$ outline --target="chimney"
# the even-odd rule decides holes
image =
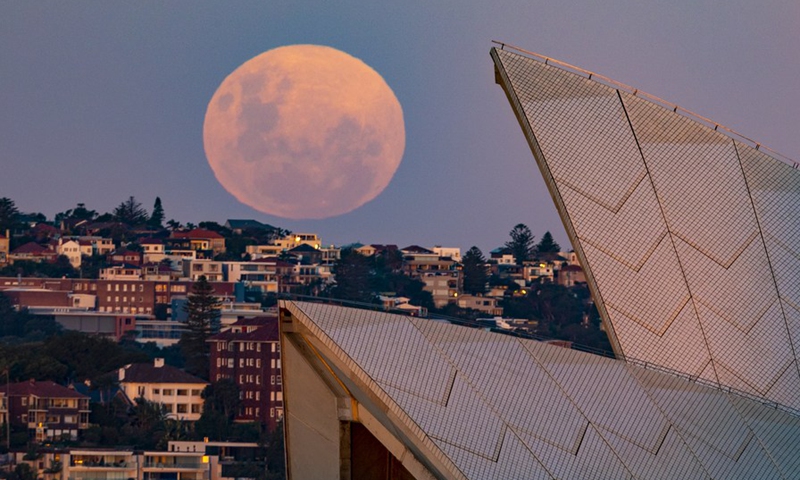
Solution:
[[[155,358],[154,361],[154,367],[156,368],[160,368],[164,366],[164,358]]]

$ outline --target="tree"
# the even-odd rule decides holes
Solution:
[[[0,200],[0,235],[5,235],[6,230],[14,230],[18,223],[20,214],[13,200],[3,196]]]
[[[486,268],[486,260],[481,251],[477,246],[472,246],[467,252],[463,258],[463,288],[465,292],[473,295],[485,293],[488,279]]]
[[[536,250],[537,254],[548,253],[557,253],[561,251],[560,245],[556,242],[554,240],[550,232],[548,230],[543,236],[538,244],[537,243]]]
[[[147,222],[148,218],[146,211],[140,203],[132,195],[128,200],[124,201],[118,206],[115,209],[113,213],[116,220],[131,226],[143,225]]]
[[[342,250],[340,258],[333,267],[336,283],[331,290],[331,296],[338,299],[365,302],[370,302],[372,299],[372,291],[370,287],[370,281],[371,267],[369,258],[349,248]]]
[[[230,379],[224,378],[206,387],[202,394],[204,401],[203,412],[196,425],[196,429],[199,436],[207,437],[217,440],[228,439],[233,431],[234,419],[241,403],[239,387]]]
[[[182,228],[182,224],[174,219],[170,219],[167,223],[167,227],[171,230],[173,231],[178,230]]]
[[[209,347],[206,341],[211,334],[219,331],[219,325],[221,301],[214,294],[214,289],[205,276],[201,276],[192,286],[192,290],[184,307],[184,311],[188,314],[187,325],[188,331],[183,334],[180,341],[181,345],[181,350],[185,358],[187,371],[204,379],[208,379],[209,365]]]
[[[530,229],[526,225],[519,223],[509,233],[511,240],[506,242],[505,246],[510,249],[517,265],[522,265],[525,261],[530,259],[535,251],[534,242],[534,237]]]
[[[159,229],[163,228],[163,224],[165,216],[160,197],[156,197],[152,213],[149,218],[147,223],[148,227],[155,229]]]

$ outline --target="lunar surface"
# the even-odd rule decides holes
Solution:
[[[405,146],[405,133],[402,109],[394,93],[379,74],[360,60],[330,47],[310,45],[293,45],[268,51],[242,64],[222,82],[208,105],[203,130],[205,152],[210,165],[221,185],[241,202],[265,213],[291,219],[315,219],[336,216],[353,210],[378,196],[389,183],[400,163]]]

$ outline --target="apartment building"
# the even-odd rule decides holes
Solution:
[[[275,428],[277,422],[283,415],[282,373],[280,361],[280,348],[278,330],[278,318],[273,316],[245,318],[231,325],[230,330],[217,334],[209,339],[211,355],[210,376],[213,382],[226,378],[233,380],[239,386],[242,404],[235,421],[244,422],[259,422],[267,426],[270,430]]]

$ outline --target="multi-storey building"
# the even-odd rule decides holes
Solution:
[[[189,246],[192,250],[199,251],[212,251],[212,257],[226,252],[225,238],[217,232],[204,229],[194,229],[189,231],[178,231],[172,232],[171,238],[189,241]]]
[[[25,427],[29,430],[31,438],[38,442],[55,439],[67,438],[71,440],[77,440],[80,431],[88,428],[89,416],[89,398],[69,388],[57,384],[51,381],[30,381],[7,385],[8,397],[8,412],[11,424]]]
[[[168,418],[192,421],[198,420],[202,413],[203,403],[202,392],[209,383],[201,379],[174,367],[165,364],[163,358],[156,358],[152,364],[130,364],[119,369],[118,376],[120,388],[126,399],[134,405],[139,398],[164,405]]]
[[[479,311],[494,316],[501,316],[503,313],[503,308],[498,305],[498,300],[495,298],[482,296],[468,295],[461,295],[457,297],[457,305],[461,308],[466,308]]]
[[[283,415],[282,377],[277,317],[254,317],[240,320],[232,325],[230,330],[218,334],[207,340],[211,343],[210,370],[211,381],[218,381],[225,378],[233,380],[240,389],[241,408],[236,417],[237,422],[260,422],[272,430]]]

